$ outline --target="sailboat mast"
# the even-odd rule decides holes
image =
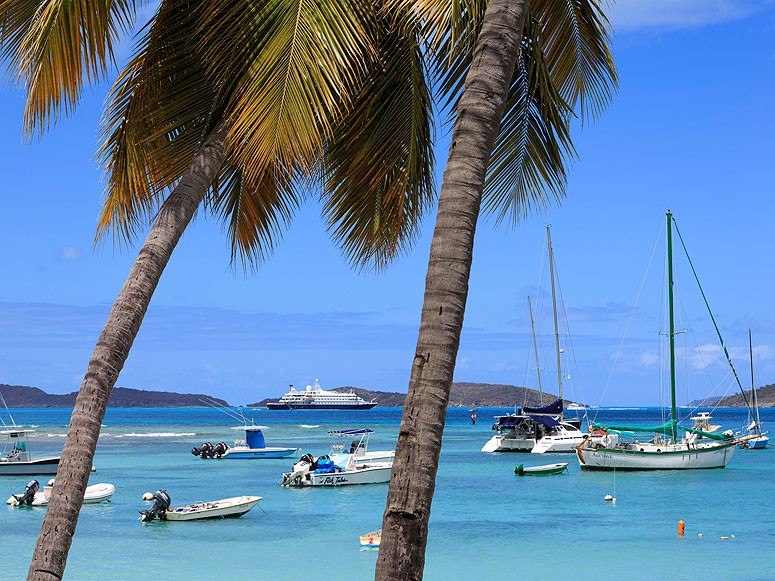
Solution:
[[[673,286],[674,288],[672,254],[672,214],[669,210],[666,215],[667,223],[667,255],[668,277],[668,295],[669,329],[670,365],[671,405],[671,427],[673,442],[677,441],[677,429],[676,380],[675,347],[674,308]]]
[[[551,289],[555,340],[558,389],[559,398],[563,400],[562,372],[561,367],[561,354],[557,311],[557,307],[555,283],[554,260],[550,226],[547,226],[547,239],[549,262]]]
[[[540,364],[538,351],[535,330],[534,318],[533,313],[531,300],[529,296],[527,296],[530,318],[532,342],[535,356],[537,376],[540,399],[540,405],[543,406],[543,394],[541,378]]]
[[[756,392],[754,374],[754,368],[752,344],[752,336],[751,329],[749,329],[749,345],[750,365],[752,396],[753,415],[752,420],[756,423],[755,430],[759,434],[761,430],[758,403],[758,398]]]

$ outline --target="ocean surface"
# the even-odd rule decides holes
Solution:
[[[492,417],[509,409],[479,409],[477,425],[471,425],[466,408],[449,409],[430,525],[425,575],[428,580],[548,578],[591,579],[775,579],[775,447],[759,451],[737,450],[728,468],[721,470],[641,473],[581,473],[574,455],[484,454],[479,450],[491,436]],[[358,535],[380,527],[388,484],[324,489],[283,489],[276,484],[294,460],[202,461],[189,452],[204,441],[232,441],[242,435],[229,429],[235,423],[215,409],[199,409],[110,409],[106,414],[90,483],[109,482],[117,486],[112,504],[84,505],[67,565],[67,579],[182,579],[363,580],[372,578],[377,551],[360,549]],[[401,412],[398,408],[379,408],[366,412],[312,411],[245,411],[257,424],[266,426],[267,445],[293,446],[314,454],[327,453],[332,442],[327,430],[366,427],[376,430],[369,447],[374,450],[394,448]],[[145,507],[141,494],[167,488],[174,505],[246,494],[263,496],[261,504],[240,519],[186,523],[139,523],[137,511]],[[4,503],[0,509],[0,580],[24,579],[45,508],[8,508]],[[34,456],[48,455],[60,451],[69,419],[69,410],[14,409],[16,424],[37,425],[37,434],[29,443]],[[662,421],[662,412],[654,408],[607,408],[593,411],[601,422],[652,424]],[[515,464],[535,465],[568,460],[569,473],[539,478],[515,477]],[[745,421],[744,410],[716,409],[713,422],[737,430]],[[22,491],[29,477],[0,477],[1,500]],[[775,432],[775,410],[762,410],[762,422]],[[686,521],[686,537],[676,536],[677,520]],[[617,497],[616,506],[602,500],[607,493]]]

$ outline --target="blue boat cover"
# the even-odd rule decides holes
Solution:
[[[370,434],[374,432],[373,430],[369,429],[350,429],[348,430],[336,430],[328,431],[328,435],[359,435]]]
[[[531,419],[549,428],[552,428],[560,425],[560,421],[551,416],[539,415],[528,415]]]
[[[529,414],[542,414],[557,415],[562,414],[563,410],[563,403],[562,399],[558,399],[546,406],[540,407],[527,407],[527,406],[523,408],[524,413]]]
[[[265,439],[263,434],[261,430],[253,429],[249,430],[246,430],[246,444],[248,448],[255,449],[261,449],[266,447]]]
[[[496,424],[497,428],[505,429],[518,427],[517,426],[526,419],[526,416],[519,416],[509,415],[507,416],[498,416],[496,419]]]
[[[333,460],[327,459],[329,460],[319,460],[317,464],[317,468],[314,472],[314,474],[328,474],[333,473],[337,470],[335,464]]]

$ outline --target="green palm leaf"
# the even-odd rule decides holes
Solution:
[[[70,113],[77,104],[85,82],[93,82],[102,76],[113,61],[113,46],[119,34],[128,31],[132,24],[137,4],[136,0],[0,0],[0,42],[4,59],[9,60],[25,86],[27,95],[24,117],[24,127],[27,132],[44,131],[54,122],[60,112]]]
[[[324,162],[326,174],[325,212],[331,233],[341,244],[350,261],[360,267],[372,266],[378,269],[384,267],[414,238],[424,212],[430,205],[433,195],[432,104],[419,45],[413,32],[394,26],[386,32],[377,35],[378,58],[372,60],[369,72],[362,81],[362,90],[350,112],[334,130],[335,139],[328,146]],[[385,21],[377,25],[376,30],[383,30],[389,24]]]

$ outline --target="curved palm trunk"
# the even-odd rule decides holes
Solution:
[[[48,506],[28,573],[28,580],[58,580],[62,578],[92,465],[93,457],[110,393],[127,358],[155,289],[177,243],[225,159],[224,131],[218,129],[207,138],[186,174],[163,204],[151,230],[114,304],[93,352],[73,410],[51,500]]]
[[[489,0],[464,89],[457,107],[456,120],[439,200],[437,219],[431,246],[419,335],[399,435],[386,507],[383,518],[382,538],[376,570],[375,580],[419,580],[423,577],[427,531],[449,395],[464,317],[476,225],[480,208],[485,176],[492,148],[498,133],[519,49],[528,0]]]

